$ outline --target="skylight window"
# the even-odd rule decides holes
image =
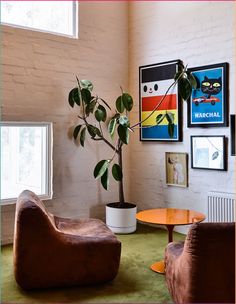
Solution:
[[[1,23],[4,24],[22,28],[29,29],[46,32],[73,37],[77,37],[78,14],[77,5],[77,1],[1,1]]]

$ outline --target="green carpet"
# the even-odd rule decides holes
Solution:
[[[172,302],[171,298],[165,284],[165,279],[164,275],[158,274],[150,270],[149,267],[153,262],[163,258],[164,253],[164,249],[167,243],[167,231],[143,225],[139,225],[136,233],[128,235],[118,235],[119,240],[122,242],[122,252],[120,268],[117,277],[111,282],[97,286],[72,288],[25,292],[18,287],[13,277],[12,260],[12,246],[4,246],[2,249],[2,264],[1,303],[95,303],[168,303]],[[174,241],[183,240],[185,236],[174,232]]]

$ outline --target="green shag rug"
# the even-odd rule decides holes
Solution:
[[[12,246],[6,246],[2,247],[1,270],[2,274],[1,287],[1,303],[81,303],[171,303],[172,300],[166,287],[165,276],[154,272],[148,267],[153,263],[163,258],[164,254],[164,250],[167,243],[167,231],[160,229],[139,224],[137,230],[134,234],[124,235],[116,235],[122,243],[122,252],[120,268],[117,277],[111,282],[96,286],[47,290],[27,292],[20,289],[15,282],[13,274],[12,255]],[[174,232],[174,241],[183,240],[185,236]]]

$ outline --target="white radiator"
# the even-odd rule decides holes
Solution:
[[[208,195],[208,208],[207,221],[210,222],[234,222],[235,220],[235,193],[214,192],[209,192]]]

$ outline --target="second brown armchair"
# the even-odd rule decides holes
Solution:
[[[187,235],[185,242],[173,243],[168,244],[165,254],[166,280],[168,288],[175,303],[235,303],[235,223],[195,223],[190,229]]]

